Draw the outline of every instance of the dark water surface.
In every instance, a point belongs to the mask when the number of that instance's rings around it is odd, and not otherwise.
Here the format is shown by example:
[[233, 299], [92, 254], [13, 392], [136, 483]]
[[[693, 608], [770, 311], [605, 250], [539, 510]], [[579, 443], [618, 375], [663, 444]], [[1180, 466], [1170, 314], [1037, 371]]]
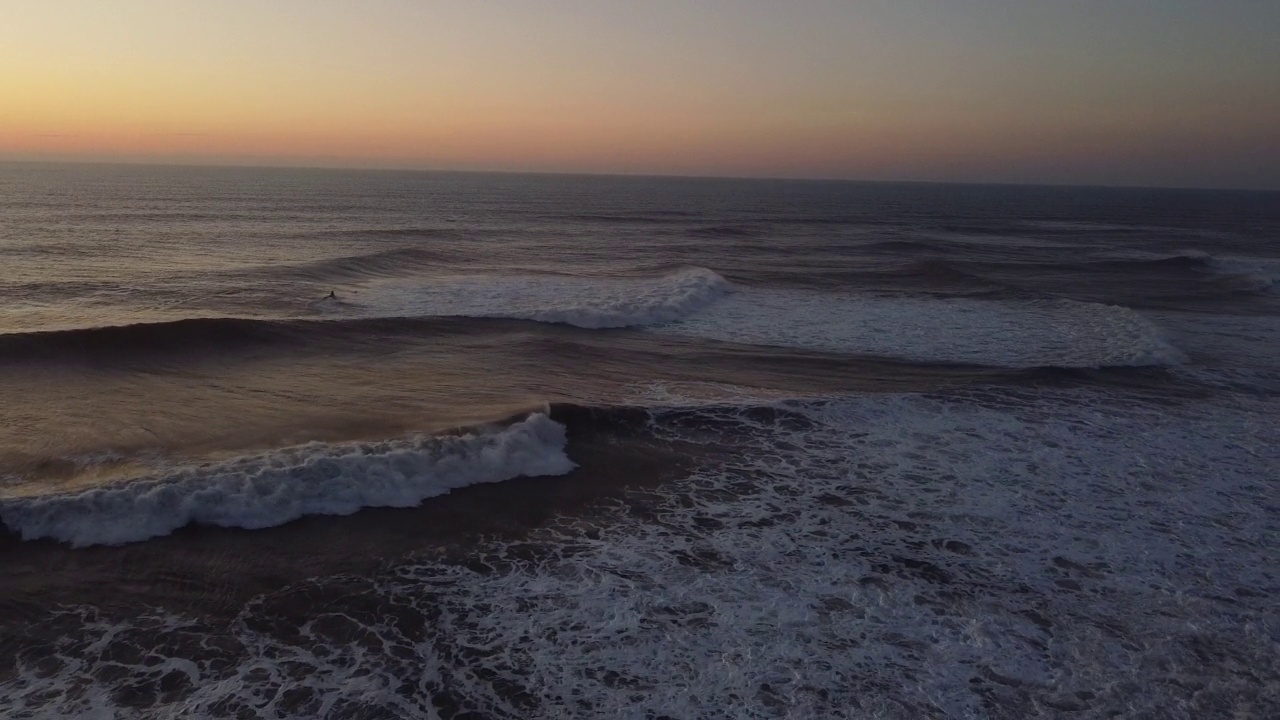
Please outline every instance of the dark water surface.
[[1280, 712], [1279, 509], [1280, 453], [1280, 195], [1273, 193], [287, 170], [0, 164], [0, 477], [0, 714], [11, 717], [674, 718], [827, 717], [1267, 717]]

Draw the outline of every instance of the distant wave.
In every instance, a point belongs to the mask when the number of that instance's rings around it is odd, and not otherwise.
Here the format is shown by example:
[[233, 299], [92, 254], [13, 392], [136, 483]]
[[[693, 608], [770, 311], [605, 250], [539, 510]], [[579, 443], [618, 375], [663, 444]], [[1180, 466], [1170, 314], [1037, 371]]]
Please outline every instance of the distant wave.
[[[1195, 249], [1173, 253], [1159, 253], [1133, 252], [1050, 261], [1028, 262], [1023, 264], [1029, 266], [1057, 268], [1063, 270], [1076, 270], [1085, 272], [1100, 270], [1133, 271], [1188, 270], [1209, 270], [1215, 266], [1214, 258], [1209, 254]], [[1015, 266], [1019, 263], [1008, 263]]]
[[1275, 293], [1280, 287], [1280, 258], [1269, 258], [1238, 256], [1215, 258], [1213, 262], [1215, 267], [1219, 269], [1225, 282], [1246, 291]]
[[[931, 363], [952, 363], [1009, 368], [1089, 368], [1178, 364], [1184, 359], [1155, 325], [1128, 307], [1057, 299], [999, 299], [896, 297], [823, 291], [741, 286], [731, 292], [728, 283], [711, 269], [691, 268], [655, 278], [617, 278], [484, 276], [435, 285], [391, 285], [363, 299], [377, 315], [495, 317], [565, 324], [589, 329], [640, 327], [667, 334], [752, 345], [761, 345]], [[913, 270], [956, 282], [971, 280], [966, 275], [927, 260]], [[1004, 290], [988, 283], [987, 290]]]
[[[801, 273], [767, 270], [757, 273], [761, 279], [775, 283], [952, 295], [966, 297], [996, 297], [1013, 300], [1074, 298], [1078, 300], [1141, 307], [1163, 308], [1193, 299], [1202, 302], [1237, 302], [1272, 289], [1276, 281], [1258, 264], [1217, 257], [1195, 250], [1172, 253], [1132, 253], [1077, 257], [1078, 253], [1057, 249], [995, 253], [971, 249], [953, 252], [935, 245], [930, 252], [914, 242], [894, 241], [887, 243], [860, 246], [864, 257], [831, 270], [807, 269]], [[886, 245], [894, 250], [889, 255], [878, 254]]]
[[683, 222], [690, 214], [683, 212], [654, 212], [650, 211], [625, 214], [576, 214], [547, 216], [550, 220], [568, 220], [577, 222], [611, 224], [616, 223], [629, 224], [649, 224], [653, 225]]
[[275, 348], [291, 352], [307, 350], [324, 351], [338, 347], [360, 347], [369, 337], [383, 335], [431, 336], [438, 334], [467, 334], [488, 332], [499, 319], [487, 323], [461, 318], [353, 318], [275, 320], [227, 317], [209, 317], [160, 322], [61, 330], [0, 334], [0, 362], [93, 363], [105, 360], [161, 357], [166, 358], [211, 358], [253, 349]]
[[744, 225], [715, 225], [695, 228], [689, 231], [692, 235], [704, 237], [719, 237], [732, 238], [753, 237], [761, 234], [761, 228]]
[[306, 322], [224, 318], [195, 318], [164, 322], [5, 334], [0, 335], [0, 361], [19, 362], [91, 362], [102, 359], [157, 355], [196, 355], [232, 352], [246, 347], [295, 344], [305, 338], [315, 338], [306, 326], [320, 324]]
[[599, 278], [553, 275], [529, 276], [481, 276], [435, 281], [416, 281], [384, 284], [365, 293], [361, 299], [365, 312], [378, 316], [421, 317], [446, 317], [453, 316], [519, 319], [597, 329], [648, 326], [672, 321], [699, 311], [730, 291], [730, 284], [717, 273], [705, 268], [689, 268], [650, 278]]
[[1154, 324], [1130, 308], [1065, 300], [1013, 301], [960, 298], [942, 299], [841, 294], [803, 290], [752, 289], [737, 294], [696, 315], [663, 327], [662, 332], [720, 341], [783, 347], [929, 363], [955, 363], [1008, 368], [1049, 367], [1071, 369], [1181, 364], [1186, 359]]
[[723, 277], [709, 270], [699, 268], [669, 275], [650, 285], [642, 286], [636, 293], [607, 298], [600, 302], [593, 299], [583, 302], [533, 311], [526, 314], [516, 313], [513, 317], [522, 317], [543, 322], [561, 323], [592, 329], [629, 327], [651, 325], [672, 321], [697, 311], [717, 299], [729, 290], [729, 284]]
[[[593, 329], [637, 327], [673, 321], [700, 310], [730, 290], [727, 280], [705, 268], [692, 268], [649, 278], [587, 278], [572, 276], [486, 276], [444, 280], [418, 278], [387, 281], [360, 294], [360, 302], [321, 299], [307, 306], [315, 317], [283, 319], [212, 317], [89, 328], [0, 334], [0, 362], [92, 362], [103, 359], [153, 356], [222, 356], [252, 347], [323, 348], [329, 343], [357, 342], [362, 335], [379, 333], [484, 332], [480, 320], [523, 320]], [[397, 262], [394, 255], [376, 259], [378, 264]]]
[[[49, 362], [92, 363], [109, 359], [193, 358], [203, 360], [258, 348], [277, 348], [282, 352], [341, 352], [366, 348], [372, 337], [418, 338], [491, 333], [532, 321], [587, 329], [640, 328], [670, 336], [927, 364], [954, 364], [1000, 368], [1092, 368], [1180, 364], [1184, 358], [1155, 325], [1133, 309], [1109, 304], [1017, 296], [1014, 290], [988, 284], [987, 295], [945, 298], [743, 286], [732, 289], [720, 275], [700, 267], [647, 278], [555, 276], [481, 276], [435, 282], [394, 280], [360, 294], [360, 302], [334, 303], [323, 318], [277, 320], [213, 318], [73, 330], [0, 335], [0, 362]], [[967, 276], [930, 264], [912, 269], [953, 284], [969, 281]]]
[[273, 527], [307, 515], [346, 515], [366, 507], [413, 507], [428, 498], [470, 485], [505, 481], [522, 476], [561, 475], [576, 467], [565, 453], [565, 427], [542, 414], [535, 414], [498, 431], [373, 443], [332, 445], [316, 443], [173, 472], [73, 494], [18, 498], [0, 501], [0, 521], [23, 539], [49, 538], [78, 546], [128, 543], [161, 536], [192, 523], [246, 529]]
[[284, 274], [297, 279], [316, 281], [341, 282], [384, 277], [393, 277], [425, 269], [438, 268], [456, 257], [456, 253], [450, 253], [438, 247], [413, 246], [364, 254], [320, 260], [301, 264], [263, 266], [249, 270], [246, 274], [261, 274], [274, 277]]

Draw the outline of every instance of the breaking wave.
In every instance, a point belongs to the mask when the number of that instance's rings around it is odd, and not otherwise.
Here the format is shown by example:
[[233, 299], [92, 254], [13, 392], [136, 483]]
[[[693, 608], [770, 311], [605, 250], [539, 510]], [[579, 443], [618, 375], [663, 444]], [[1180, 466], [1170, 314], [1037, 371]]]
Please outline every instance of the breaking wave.
[[470, 485], [505, 481], [522, 476], [562, 475], [575, 467], [565, 453], [565, 427], [542, 414], [534, 414], [501, 430], [450, 437], [417, 438], [373, 443], [334, 445], [315, 443], [173, 472], [73, 494], [16, 498], [0, 501], [0, 521], [23, 539], [51, 538], [78, 546], [122, 544], [165, 535], [189, 524], [255, 529], [276, 526], [307, 515], [347, 515], [366, 507], [413, 507], [428, 498]]
[[[0, 712], [20, 717], [250, 717], [729, 718], [828, 717], [1215, 717], [1275, 706], [1274, 575], [1267, 570], [1275, 519], [1258, 472], [1279, 460], [1269, 405], [1122, 403], [1104, 393], [978, 395], [871, 395], [765, 408], [729, 406], [653, 414], [656, 436], [716, 445], [728, 437], [739, 451], [710, 458], [681, 479], [605, 508], [600, 516], [562, 518], [516, 539], [486, 539], [452, 555], [408, 559], [373, 576], [324, 576], [261, 595], [229, 622], [157, 610], [121, 622], [92, 608], [70, 608], [56, 618], [57, 635], [21, 652], [0, 688]], [[689, 433], [690, 417], [723, 429], [712, 435]], [[594, 409], [577, 408], [580, 420], [594, 419]]]
[[706, 268], [688, 268], [653, 278], [595, 278], [557, 275], [464, 277], [425, 282], [381, 284], [364, 295], [361, 301], [365, 312], [376, 316], [435, 317], [459, 316], [519, 319], [597, 329], [647, 326], [673, 321], [701, 310], [729, 292], [731, 287], [723, 277]]
[[959, 363], [998, 367], [1038, 367], [1089, 368], [1179, 364], [1186, 358], [1167, 341], [1161, 329], [1135, 311], [1123, 307], [1071, 301], [1006, 302], [955, 298], [946, 300], [843, 295], [805, 291], [760, 289], [738, 294], [693, 317], [663, 327], [664, 332], [723, 341], [892, 358], [923, 362]]
[[436, 284], [428, 287], [380, 289], [362, 295], [362, 303], [335, 302], [328, 317], [286, 320], [211, 318], [60, 331], [0, 335], [0, 361], [77, 363], [127, 358], [224, 356], [255, 348], [276, 348], [284, 352], [339, 352], [366, 345], [370, 337], [411, 337], [482, 334], [498, 331], [513, 322], [530, 321], [588, 329], [643, 328], [652, 333], [716, 341], [906, 361], [1011, 368], [1089, 368], [1175, 365], [1186, 359], [1157, 326], [1140, 313], [1122, 306], [1064, 300], [897, 297], [794, 289], [734, 288], [712, 271], [696, 269], [653, 279], [543, 278], [489, 278]]

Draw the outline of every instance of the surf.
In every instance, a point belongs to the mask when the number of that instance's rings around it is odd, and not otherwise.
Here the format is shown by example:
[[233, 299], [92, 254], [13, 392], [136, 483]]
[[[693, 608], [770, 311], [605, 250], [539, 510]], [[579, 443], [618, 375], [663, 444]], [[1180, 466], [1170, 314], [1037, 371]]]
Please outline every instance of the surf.
[[566, 474], [576, 466], [565, 453], [566, 429], [543, 414], [534, 414], [499, 430], [471, 432], [458, 436], [408, 438], [383, 442], [339, 444], [312, 443], [205, 465], [184, 468], [74, 493], [0, 499], [0, 522], [23, 540], [52, 539], [78, 547], [129, 543], [165, 535], [190, 524], [253, 529], [272, 527], [309, 515], [347, 515], [367, 507], [412, 507], [431, 497], [474, 484], [504, 482], [515, 478]]

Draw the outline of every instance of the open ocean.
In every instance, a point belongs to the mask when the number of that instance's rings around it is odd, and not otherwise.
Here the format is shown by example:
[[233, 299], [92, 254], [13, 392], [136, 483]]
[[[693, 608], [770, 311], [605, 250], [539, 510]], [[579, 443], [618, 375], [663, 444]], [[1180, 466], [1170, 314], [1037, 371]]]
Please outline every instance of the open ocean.
[[1280, 706], [1280, 193], [309, 170], [0, 164], [0, 668], [0, 716], [8, 718], [566, 718], [1277, 718]]

